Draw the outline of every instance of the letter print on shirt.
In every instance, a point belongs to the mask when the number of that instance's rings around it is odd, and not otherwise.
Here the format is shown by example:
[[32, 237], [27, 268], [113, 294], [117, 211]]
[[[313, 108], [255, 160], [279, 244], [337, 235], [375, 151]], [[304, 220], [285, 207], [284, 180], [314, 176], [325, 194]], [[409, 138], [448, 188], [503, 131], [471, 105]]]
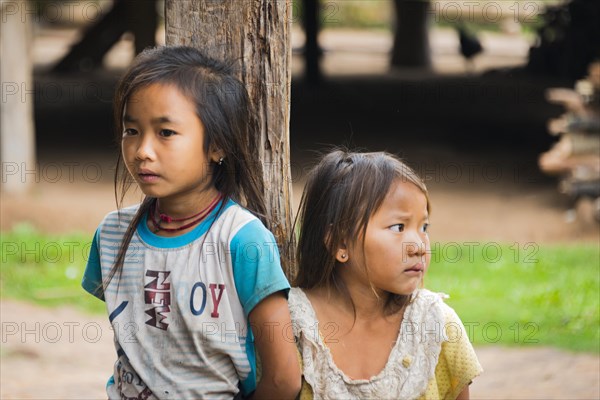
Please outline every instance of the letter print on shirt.
[[161, 271], [147, 270], [145, 275], [146, 277], [145, 281], [144, 294], [145, 304], [154, 306], [144, 311], [151, 318], [146, 321], [146, 324], [162, 330], [167, 330], [169, 324], [166, 320], [170, 311], [171, 297], [170, 271]]

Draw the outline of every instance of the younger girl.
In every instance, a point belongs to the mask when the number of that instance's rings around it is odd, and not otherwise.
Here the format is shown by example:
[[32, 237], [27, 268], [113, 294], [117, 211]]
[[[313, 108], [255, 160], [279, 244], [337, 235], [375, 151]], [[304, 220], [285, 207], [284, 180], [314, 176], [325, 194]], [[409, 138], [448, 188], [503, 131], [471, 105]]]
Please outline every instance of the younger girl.
[[420, 288], [430, 259], [430, 248], [428, 234], [429, 200], [425, 185], [412, 170], [395, 157], [385, 153], [354, 153], [334, 151], [323, 158], [310, 174], [303, 196], [300, 214], [301, 221], [298, 251], [299, 272], [296, 287], [290, 292], [289, 301], [294, 333], [303, 362], [303, 385], [300, 398], [352, 399], [465, 399], [469, 397], [468, 385], [481, 369], [461, 321], [452, 309], [442, 301], [442, 296]]
[[[254, 393], [255, 397], [293, 398], [300, 388], [300, 375], [294, 344], [285, 339], [284, 328], [290, 321], [286, 300], [289, 285], [282, 271], [275, 239], [262, 223], [266, 215], [262, 192], [262, 179], [250, 165], [253, 121], [247, 93], [242, 83], [234, 77], [229, 67], [187, 47], [163, 47], [144, 51], [135, 60], [120, 82], [116, 93], [115, 116], [121, 149], [115, 182], [120, 175], [122, 191], [126, 191], [132, 178], [146, 196], [141, 204], [111, 213], [103, 220], [96, 232], [82, 284], [87, 291], [105, 301], [114, 333], [117, 360], [107, 388], [110, 399], [190, 398], [229, 398]], [[262, 379], [257, 386], [255, 346], [262, 362]]]

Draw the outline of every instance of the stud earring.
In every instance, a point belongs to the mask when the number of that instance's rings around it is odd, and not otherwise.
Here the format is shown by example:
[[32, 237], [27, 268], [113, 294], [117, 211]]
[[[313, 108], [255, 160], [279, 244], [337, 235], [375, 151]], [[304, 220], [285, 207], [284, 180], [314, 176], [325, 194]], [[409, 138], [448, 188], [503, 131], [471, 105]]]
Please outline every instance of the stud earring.
[[218, 160], [218, 165], [220, 166], [222, 165], [224, 161], [224, 157], [220, 157], [219, 162]]
[[342, 259], [346, 259], [347, 258], [347, 254], [342, 254], [341, 257]]

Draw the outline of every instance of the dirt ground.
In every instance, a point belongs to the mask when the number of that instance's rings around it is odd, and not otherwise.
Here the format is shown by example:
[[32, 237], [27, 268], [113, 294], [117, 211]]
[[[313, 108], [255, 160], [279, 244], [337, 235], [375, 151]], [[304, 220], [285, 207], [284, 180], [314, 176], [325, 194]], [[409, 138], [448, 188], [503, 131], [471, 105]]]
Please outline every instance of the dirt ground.
[[[112, 341], [112, 332], [106, 318], [85, 315], [66, 307], [51, 310], [20, 302], [5, 300], [0, 307], [2, 318], [2, 356], [0, 360], [0, 399], [98, 399], [105, 398], [103, 385], [112, 373], [112, 365], [115, 359]], [[598, 399], [600, 395], [598, 379], [599, 361], [596, 355], [575, 354], [550, 348], [523, 348], [483, 347], [476, 350], [485, 371], [471, 386], [471, 399]]]
[[[494, 156], [463, 152], [448, 146], [436, 146], [416, 140], [401, 147], [420, 174], [426, 177], [433, 204], [431, 234], [434, 241], [517, 243], [521, 247], [531, 243], [600, 243], [600, 228], [591, 218], [591, 205], [584, 202], [576, 205], [576, 209], [557, 193], [556, 183], [531, 170], [536, 160], [523, 164], [512, 153]], [[0, 357], [0, 399], [81, 399], [104, 398], [104, 383], [111, 374], [114, 355], [111, 330], [105, 318], [86, 315], [66, 307], [51, 310], [17, 301], [3, 300], [0, 307], [2, 334]], [[27, 195], [0, 194], [0, 231], [8, 230], [21, 223], [29, 223], [41, 231], [59, 233], [77, 230], [91, 235], [104, 215], [115, 208], [113, 195], [111, 158], [104, 154], [43, 152], [36, 173], [18, 170], [33, 185]], [[475, 349], [486, 372], [472, 384], [471, 393], [473, 399], [600, 399], [600, 357], [596, 354], [577, 354], [550, 348], [508, 348], [489, 346]], [[360, 41], [324, 35], [325, 50], [342, 46], [356, 48], [357, 44], [373, 50], [380, 70], [386, 70], [388, 43], [362, 35]], [[444, 64], [456, 72], [463, 68], [463, 62], [450, 52], [456, 38], [441, 35], [434, 44], [435, 63], [448, 57]], [[305, 170], [311, 162], [295, 150], [304, 148], [302, 143], [295, 143], [292, 150], [294, 199], [296, 205], [302, 189]], [[527, 51], [527, 43], [514, 43], [509, 40], [498, 44], [498, 55], [506, 65], [519, 65]], [[339, 52], [337, 63], [331, 56], [325, 63], [326, 73], [348, 65], [349, 52]], [[489, 57], [479, 59], [475, 69], [480, 70], [493, 60]], [[135, 194], [128, 198], [126, 205], [136, 202]], [[373, 59], [364, 64], [373, 67]], [[352, 60], [356, 65], [357, 57], [354, 53]], [[514, 56], [515, 47], [521, 52]]]

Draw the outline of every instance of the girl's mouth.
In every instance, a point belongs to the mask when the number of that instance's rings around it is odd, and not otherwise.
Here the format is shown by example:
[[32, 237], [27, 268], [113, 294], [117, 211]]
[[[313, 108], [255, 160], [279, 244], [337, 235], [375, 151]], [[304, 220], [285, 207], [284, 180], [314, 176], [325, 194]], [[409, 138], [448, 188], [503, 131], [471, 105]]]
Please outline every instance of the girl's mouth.
[[159, 179], [159, 175], [156, 174], [151, 171], [143, 170], [137, 173], [140, 180], [141, 181], [145, 183], [150, 183], [155, 182]]
[[404, 271], [406, 273], [411, 273], [415, 274], [418, 273], [422, 273], [424, 270], [424, 264], [420, 262], [409, 268]]

